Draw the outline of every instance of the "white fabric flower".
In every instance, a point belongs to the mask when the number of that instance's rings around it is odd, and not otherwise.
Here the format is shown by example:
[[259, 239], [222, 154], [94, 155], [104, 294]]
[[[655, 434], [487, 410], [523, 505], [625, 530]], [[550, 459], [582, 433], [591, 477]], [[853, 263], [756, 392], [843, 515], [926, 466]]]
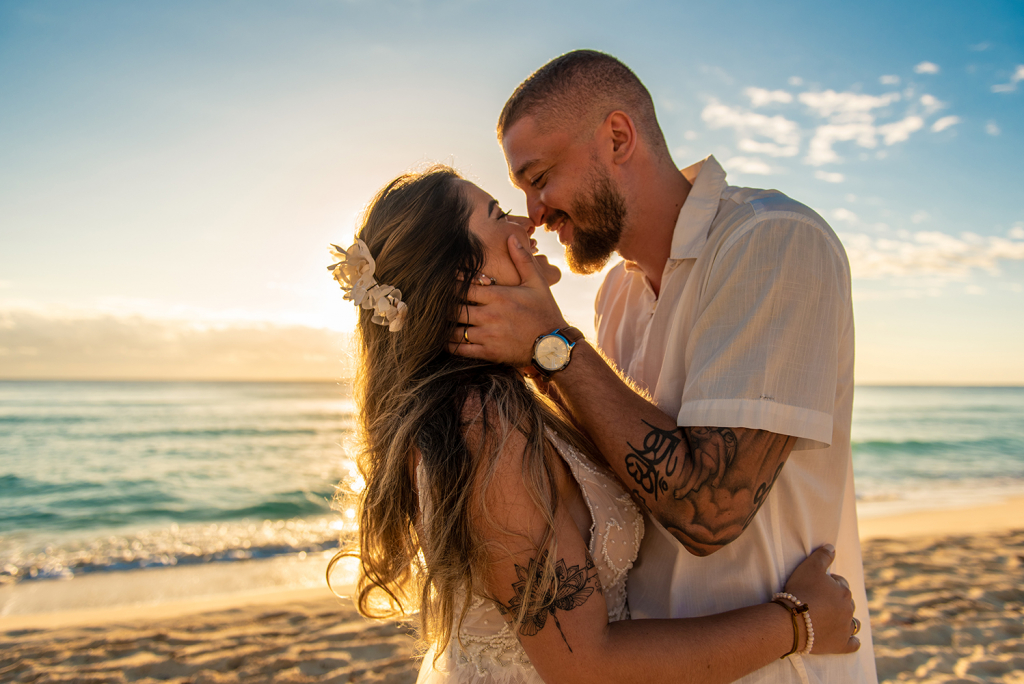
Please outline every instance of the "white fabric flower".
[[392, 332], [397, 332], [403, 328], [408, 310], [407, 304], [399, 300], [396, 305], [397, 311], [394, 317], [390, 320], [389, 329]]
[[401, 291], [393, 286], [378, 284], [374, 277], [376, 264], [364, 241], [357, 239], [355, 243], [346, 250], [332, 244], [331, 256], [339, 261], [328, 268], [345, 293], [344, 298], [364, 309], [371, 309], [375, 312], [371, 319], [375, 324], [386, 325], [391, 332], [397, 332], [403, 327], [407, 313], [407, 306], [401, 299]]
[[401, 301], [401, 291], [388, 284], [374, 288], [373, 293], [375, 314], [371, 320], [376, 324], [388, 326], [391, 332], [398, 332], [404, 324], [407, 308], [406, 304]]

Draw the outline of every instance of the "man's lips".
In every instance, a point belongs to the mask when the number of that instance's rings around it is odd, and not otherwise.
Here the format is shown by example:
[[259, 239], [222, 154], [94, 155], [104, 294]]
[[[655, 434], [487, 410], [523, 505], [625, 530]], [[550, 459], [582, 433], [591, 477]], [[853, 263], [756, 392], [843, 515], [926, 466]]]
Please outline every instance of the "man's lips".
[[563, 246], [570, 244], [572, 237], [572, 232], [568, 216], [562, 215], [555, 221], [546, 225], [546, 230], [558, 233], [559, 241]]

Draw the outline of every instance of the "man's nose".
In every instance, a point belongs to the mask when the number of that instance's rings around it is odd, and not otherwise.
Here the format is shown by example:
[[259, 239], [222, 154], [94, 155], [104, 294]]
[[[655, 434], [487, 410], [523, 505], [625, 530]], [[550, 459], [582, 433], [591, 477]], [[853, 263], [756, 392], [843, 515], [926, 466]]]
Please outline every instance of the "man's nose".
[[539, 193], [533, 194], [527, 196], [527, 209], [528, 215], [534, 226], [540, 226], [544, 224], [549, 211], [548, 207], [541, 202], [539, 197]]

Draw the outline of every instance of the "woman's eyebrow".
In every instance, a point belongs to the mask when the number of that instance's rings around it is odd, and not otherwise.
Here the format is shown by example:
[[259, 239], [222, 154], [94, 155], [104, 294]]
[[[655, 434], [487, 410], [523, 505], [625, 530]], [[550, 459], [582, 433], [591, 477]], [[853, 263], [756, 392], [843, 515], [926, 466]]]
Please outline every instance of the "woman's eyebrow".
[[498, 200], [492, 199], [488, 206], [488, 210], [487, 214], [489, 218], [495, 209], [499, 206]]

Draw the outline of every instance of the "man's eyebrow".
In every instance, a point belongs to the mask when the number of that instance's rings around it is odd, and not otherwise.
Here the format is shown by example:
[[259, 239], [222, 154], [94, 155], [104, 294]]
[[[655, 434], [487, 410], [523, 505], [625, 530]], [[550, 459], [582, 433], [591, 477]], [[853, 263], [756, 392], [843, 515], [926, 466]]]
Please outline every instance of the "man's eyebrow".
[[523, 176], [530, 167], [542, 161], [538, 159], [531, 159], [523, 164], [514, 172], [513, 179], [515, 179]]
[[499, 206], [498, 200], [492, 199], [488, 206], [487, 216], [490, 217], [492, 214], [495, 208]]

